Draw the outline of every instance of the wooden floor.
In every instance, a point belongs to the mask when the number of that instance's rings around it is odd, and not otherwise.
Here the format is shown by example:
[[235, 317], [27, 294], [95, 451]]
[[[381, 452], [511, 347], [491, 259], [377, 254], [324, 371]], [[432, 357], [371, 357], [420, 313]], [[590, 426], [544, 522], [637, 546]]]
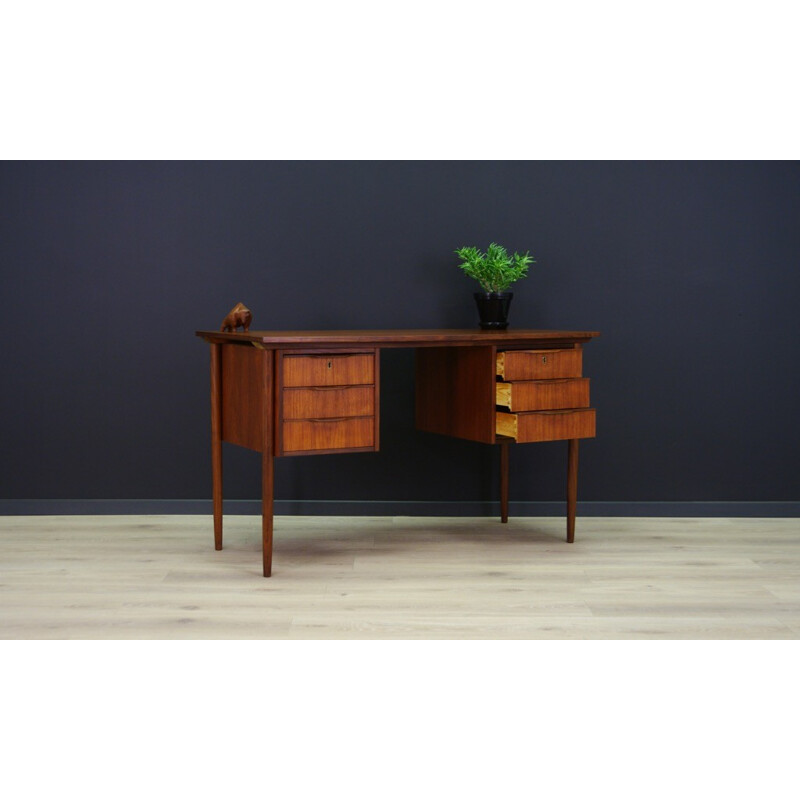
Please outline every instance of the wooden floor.
[[486, 518], [284, 517], [276, 518], [273, 578], [261, 578], [260, 518], [235, 516], [225, 518], [225, 550], [214, 552], [210, 516], [56, 516], [50, 517], [0, 517], [0, 639], [368, 638], [613, 639], [797, 639], [800, 635], [800, 521], [796, 519], [711, 519], [579, 518], [575, 545], [565, 544], [563, 518], [512, 519], [507, 526]]

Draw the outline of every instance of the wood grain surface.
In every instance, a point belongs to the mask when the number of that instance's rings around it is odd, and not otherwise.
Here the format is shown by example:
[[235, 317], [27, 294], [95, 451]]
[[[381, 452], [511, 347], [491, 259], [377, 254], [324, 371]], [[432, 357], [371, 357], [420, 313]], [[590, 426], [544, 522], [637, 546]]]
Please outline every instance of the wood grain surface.
[[491, 345], [486, 347], [458, 348], [447, 347], [417, 350], [415, 364], [415, 412], [416, 426], [419, 430], [488, 443], [495, 442], [495, 383], [494, 368], [495, 350]]
[[599, 336], [599, 332], [525, 329], [510, 329], [503, 331], [484, 331], [476, 329], [415, 329], [270, 331], [258, 331], [223, 333], [213, 330], [198, 330], [196, 335], [210, 342], [231, 342], [243, 344], [255, 344], [269, 348], [289, 349], [294, 348], [307, 348], [352, 347], [358, 345], [379, 345], [383, 347], [424, 347], [470, 345], [478, 343], [501, 347], [530, 345], [536, 341], [551, 346], [560, 345], [569, 346], [577, 342], [585, 342]]
[[496, 368], [497, 374], [507, 381], [526, 381], [540, 379], [555, 379], [580, 377], [582, 373], [582, 350], [575, 348], [570, 349], [542, 350], [522, 350], [498, 352]]
[[288, 355], [283, 357], [283, 387], [338, 386], [374, 383], [374, 353], [363, 353], [361, 354], [348, 354]]
[[372, 447], [374, 443], [374, 418], [366, 417], [322, 419], [287, 420], [283, 422], [283, 448], [285, 453]]
[[221, 392], [222, 440], [260, 452], [264, 442], [264, 399], [263, 401], [265, 353], [254, 348], [245, 348], [222, 344], [221, 349], [222, 371]]
[[512, 411], [529, 411], [551, 409], [564, 409], [589, 407], [589, 378], [565, 379], [506, 382], [497, 382], [496, 387], [496, 404], [508, 407]]
[[510, 413], [500, 411], [496, 412], [496, 433], [509, 437], [520, 443], [552, 441], [594, 437], [596, 433], [596, 409], [578, 409], [577, 410], [545, 411]]
[[225, 549], [218, 553], [208, 546], [208, 516], [0, 517], [0, 638], [10, 639], [800, 639], [800, 544], [796, 519], [582, 518], [576, 544], [564, 545], [564, 518], [512, 518], [504, 525], [496, 518], [276, 517], [273, 578], [262, 578], [260, 516], [227, 516]]
[[374, 386], [367, 386], [287, 388], [283, 392], [283, 419], [299, 419], [332, 417], [373, 416], [375, 409], [375, 395]]

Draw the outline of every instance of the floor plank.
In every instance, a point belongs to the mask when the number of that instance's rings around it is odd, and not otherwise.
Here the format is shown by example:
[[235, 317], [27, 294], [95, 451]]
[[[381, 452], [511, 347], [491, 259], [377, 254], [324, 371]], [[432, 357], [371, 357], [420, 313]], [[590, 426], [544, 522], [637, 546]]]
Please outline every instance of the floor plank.
[[214, 552], [210, 518], [203, 516], [0, 517], [0, 639], [267, 639], [328, 638], [585, 639], [797, 639], [800, 635], [800, 523], [795, 519], [717, 519], [581, 518], [574, 546], [565, 544], [562, 518], [514, 519], [502, 526], [492, 518], [286, 517], [276, 518], [273, 578], [261, 577], [260, 518], [237, 516], [225, 519], [225, 550]]

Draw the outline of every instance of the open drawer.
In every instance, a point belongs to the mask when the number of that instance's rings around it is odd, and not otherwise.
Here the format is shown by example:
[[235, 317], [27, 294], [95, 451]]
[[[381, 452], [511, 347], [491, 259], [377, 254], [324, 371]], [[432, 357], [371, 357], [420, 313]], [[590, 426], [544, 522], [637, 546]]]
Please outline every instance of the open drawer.
[[506, 406], [512, 412], [585, 408], [589, 407], [589, 378], [569, 378], [564, 379], [505, 382], [496, 382], [496, 405]]
[[579, 409], [536, 411], [516, 413], [496, 412], [496, 434], [512, 438], [519, 443], [548, 441], [594, 437], [596, 433], [596, 412], [594, 408]]

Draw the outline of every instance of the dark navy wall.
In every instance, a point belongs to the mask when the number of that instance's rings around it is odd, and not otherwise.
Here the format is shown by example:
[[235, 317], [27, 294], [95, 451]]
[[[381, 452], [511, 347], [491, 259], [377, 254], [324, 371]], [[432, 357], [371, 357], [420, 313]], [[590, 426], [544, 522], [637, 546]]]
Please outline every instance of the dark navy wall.
[[[192, 499], [209, 497], [208, 347], [193, 336], [197, 328], [214, 328], [233, 304], [243, 300], [254, 312], [254, 328], [470, 327], [476, 324], [472, 284], [455, 266], [454, 247], [493, 241], [533, 253], [539, 263], [515, 289], [511, 318], [513, 326], [601, 330], [603, 336], [586, 347], [585, 366], [598, 412], [598, 438], [582, 445], [580, 495], [583, 501], [800, 501], [800, 320], [800, 166], [795, 163], [590, 162], [14, 163], [0, 163], [0, 293], [3, 333], [0, 355], [0, 499]], [[413, 351], [383, 352], [381, 453], [278, 460], [276, 497], [290, 500], [489, 501], [496, 497], [497, 455], [491, 447], [418, 433], [413, 426]], [[563, 497], [564, 444], [516, 447], [512, 455], [512, 499], [559, 500]], [[259, 493], [259, 456], [225, 446], [226, 498], [256, 498]]]

